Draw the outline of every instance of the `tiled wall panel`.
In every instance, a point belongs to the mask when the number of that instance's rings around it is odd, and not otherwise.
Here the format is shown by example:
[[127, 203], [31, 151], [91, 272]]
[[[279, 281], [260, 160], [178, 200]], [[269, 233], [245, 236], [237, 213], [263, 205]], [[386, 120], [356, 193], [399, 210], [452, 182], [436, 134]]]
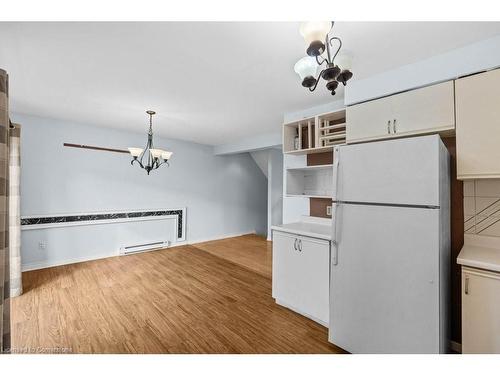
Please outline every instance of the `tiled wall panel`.
[[487, 179], [483, 180], [472, 180], [464, 181], [463, 187], [464, 189], [464, 229], [465, 233], [492, 236], [500, 236], [500, 179]]

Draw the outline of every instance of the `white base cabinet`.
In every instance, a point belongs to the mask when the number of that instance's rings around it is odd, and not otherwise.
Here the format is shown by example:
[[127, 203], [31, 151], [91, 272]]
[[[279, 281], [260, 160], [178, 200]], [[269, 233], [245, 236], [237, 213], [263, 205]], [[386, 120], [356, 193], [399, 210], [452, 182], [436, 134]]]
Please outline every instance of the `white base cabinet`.
[[330, 241], [292, 234], [273, 230], [272, 294], [276, 302], [316, 321], [324, 326], [328, 326], [329, 316], [329, 273]]
[[500, 353], [500, 273], [485, 271], [466, 267], [462, 267], [462, 353]]

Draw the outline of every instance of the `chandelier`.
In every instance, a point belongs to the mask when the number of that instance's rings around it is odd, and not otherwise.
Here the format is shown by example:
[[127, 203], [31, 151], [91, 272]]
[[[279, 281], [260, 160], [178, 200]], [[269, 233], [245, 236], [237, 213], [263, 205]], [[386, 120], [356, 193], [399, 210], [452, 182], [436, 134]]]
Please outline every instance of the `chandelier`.
[[149, 176], [151, 170], [156, 170], [160, 165], [166, 164], [169, 166], [168, 160], [170, 159], [173, 153], [171, 152], [153, 148], [152, 116], [156, 114], [156, 112], [149, 110], [145, 112], [149, 115], [149, 125], [148, 138], [146, 146], [144, 149], [140, 148], [130, 147], [128, 149], [133, 158], [131, 162], [132, 166], [136, 162], [141, 168], [145, 169]]
[[[341, 56], [340, 55], [336, 65], [336, 58], [342, 46], [342, 42], [340, 38], [336, 37], [330, 37], [329, 34], [333, 28], [334, 22], [330, 21], [324, 22], [306, 22], [301, 25], [300, 32], [307, 44], [306, 52], [308, 56], [302, 58], [295, 64], [294, 68], [295, 72], [299, 75], [302, 81], [302, 86], [308, 88], [311, 92], [315, 90], [322, 77], [326, 82], [326, 88], [334, 95], [339, 83], [342, 83], [345, 87], [348, 80], [352, 78], [353, 74], [350, 70], [350, 60], [347, 55]], [[332, 56], [332, 49], [336, 47], [335, 53]], [[319, 67], [321, 70], [316, 78], [316, 75]], [[326, 50], [326, 56], [323, 55]]]

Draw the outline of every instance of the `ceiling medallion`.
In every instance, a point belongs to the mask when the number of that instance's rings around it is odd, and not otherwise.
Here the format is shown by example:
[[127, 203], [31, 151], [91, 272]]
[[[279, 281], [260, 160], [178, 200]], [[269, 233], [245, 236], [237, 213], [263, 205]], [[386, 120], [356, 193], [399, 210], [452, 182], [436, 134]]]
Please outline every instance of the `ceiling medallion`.
[[149, 127], [147, 143], [144, 149], [140, 148], [130, 147], [128, 149], [133, 158], [131, 162], [132, 166], [136, 162], [141, 168], [145, 169], [148, 175], [150, 174], [150, 171], [157, 169], [160, 165], [166, 164], [169, 166], [168, 160], [170, 159], [173, 153], [159, 149], [155, 149], [153, 145], [152, 116], [157, 113], [153, 111], [149, 110], [145, 112], [149, 115]]
[[[346, 55], [342, 56], [335, 60], [342, 46], [342, 42], [340, 38], [336, 37], [330, 37], [329, 34], [333, 28], [334, 21], [323, 21], [321, 22], [306, 22], [301, 24], [300, 31], [307, 44], [306, 54], [309, 55], [302, 58], [295, 64], [294, 69], [302, 80], [302, 86], [308, 88], [311, 92], [315, 90], [321, 77], [326, 81], [326, 88], [334, 95], [339, 83], [342, 83], [345, 87], [348, 80], [352, 78], [353, 74], [350, 70], [351, 68], [351, 61]], [[333, 56], [331, 49], [334, 48], [335, 43], [337, 48]], [[321, 67], [320, 73], [316, 76], [319, 67]], [[326, 56], [322, 55], [326, 52]]]

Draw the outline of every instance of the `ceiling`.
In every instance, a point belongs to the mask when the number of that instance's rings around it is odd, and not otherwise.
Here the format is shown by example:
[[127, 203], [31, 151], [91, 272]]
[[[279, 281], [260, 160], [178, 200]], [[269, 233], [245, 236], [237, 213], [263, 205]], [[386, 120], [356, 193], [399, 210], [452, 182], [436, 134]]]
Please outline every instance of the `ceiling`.
[[[293, 70], [293, 65], [304, 53], [304, 43], [298, 31], [299, 23], [281, 22], [210, 23], [204, 22], [94, 23], [0, 23], [0, 67], [6, 69], [10, 76], [10, 105], [13, 112], [22, 113], [138, 132], [147, 132], [146, 108], [158, 111], [153, 130], [163, 136], [214, 145], [233, 142], [247, 136], [279, 131], [284, 113], [323, 104], [344, 97], [342, 88], [333, 98], [321, 84], [313, 94], [302, 88], [298, 77]], [[500, 23], [408, 22], [337, 22], [334, 33], [343, 39], [344, 48], [353, 58], [354, 79], [359, 79], [500, 34]]]

